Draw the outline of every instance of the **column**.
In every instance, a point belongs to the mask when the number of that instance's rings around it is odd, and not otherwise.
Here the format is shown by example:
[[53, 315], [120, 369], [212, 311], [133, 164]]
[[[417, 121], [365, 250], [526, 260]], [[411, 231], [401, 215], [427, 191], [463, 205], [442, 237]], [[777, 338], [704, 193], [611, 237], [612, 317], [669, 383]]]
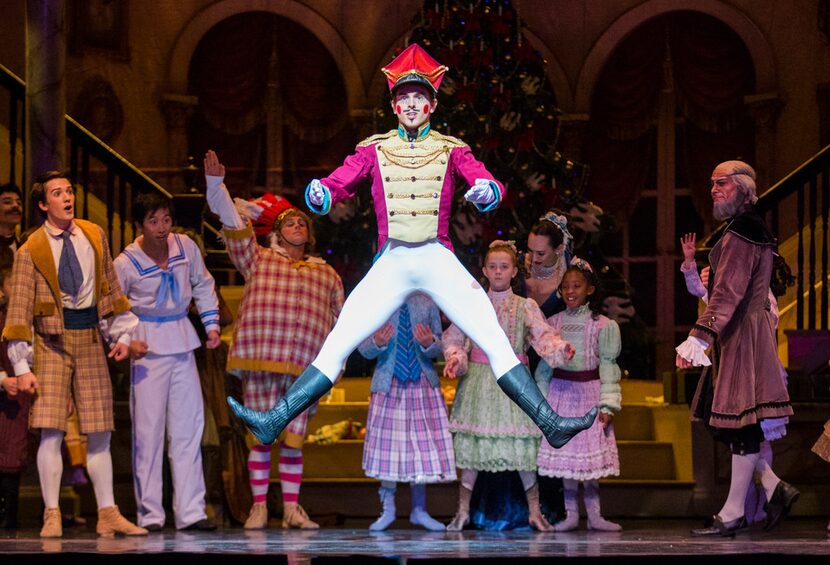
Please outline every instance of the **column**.
[[[182, 167], [187, 163], [189, 147], [187, 129], [189, 120], [198, 104], [198, 97], [187, 95], [168, 93], [161, 96], [160, 106], [166, 122], [167, 134], [167, 161], [168, 171], [164, 184], [172, 193], [182, 193], [188, 189], [181, 174]], [[193, 156], [197, 158], [202, 156]]]
[[756, 183], [759, 189], [759, 194], [768, 188], [775, 177], [776, 173], [775, 136], [777, 120], [784, 105], [776, 92], [744, 96], [744, 103], [755, 122], [756, 129], [755, 134], [756, 143], [755, 156]]
[[66, 141], [65, 128], [65, 99], [66, 19], [65, 0], [26, 0], [26, 15], [26, 136], [27, 178], [23, 180], [26, 186], [34, 177], [46, 171], [60, 169], [65, 166]]

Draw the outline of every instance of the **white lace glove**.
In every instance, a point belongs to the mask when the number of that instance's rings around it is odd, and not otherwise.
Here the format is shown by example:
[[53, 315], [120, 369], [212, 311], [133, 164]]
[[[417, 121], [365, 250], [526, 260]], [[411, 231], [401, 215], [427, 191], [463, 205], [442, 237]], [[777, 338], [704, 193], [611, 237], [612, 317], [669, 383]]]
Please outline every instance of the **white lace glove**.
[[469, 202], [483, 206], [489, 205], [495, 201], [495, 197], [493, 189], [489, 180], [480, 178], [475, 180], [475, 184], [465, 193], [464, 198]]
[[324, 203], [325, 195], [328, 190], [318, 179], [313, 179], [309, 184], [307, 188], [307, 196], [310, 203], [318, 207]]
[[676, 347], [676, 351], [678, 355], [695, 366], [711, 366], [711, 361], [705, 353], [708, 344], [704, 341], [693, 336], [689, 336], [683, 343]]
[[234, 198], [233, 200], [236, 210], [243, 218], [247, 218], [254, 222], [258, 219], [264, 210], [264, 208], [252, 202], [239, 198]]

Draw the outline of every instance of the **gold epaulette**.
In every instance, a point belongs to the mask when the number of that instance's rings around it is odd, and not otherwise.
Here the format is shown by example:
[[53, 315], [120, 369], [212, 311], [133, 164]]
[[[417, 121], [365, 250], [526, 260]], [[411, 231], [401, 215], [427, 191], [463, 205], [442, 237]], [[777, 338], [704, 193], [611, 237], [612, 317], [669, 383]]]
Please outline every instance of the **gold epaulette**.
[[434, 130], [430, 130], [429, 136], [439, 141], [445, 142], [451, 145], [458, 147], [463, 147], [467, 145], [467, 144], [458, 138], [443, 134], [440, 133]]
[[388, 139], [399, 134], [396, 129], [395, 130], [391, 130], [385, 133], [376, 134], [365, 139], [357, 144], [357, 147], [365, 147], [378, 142], [385, 139]]

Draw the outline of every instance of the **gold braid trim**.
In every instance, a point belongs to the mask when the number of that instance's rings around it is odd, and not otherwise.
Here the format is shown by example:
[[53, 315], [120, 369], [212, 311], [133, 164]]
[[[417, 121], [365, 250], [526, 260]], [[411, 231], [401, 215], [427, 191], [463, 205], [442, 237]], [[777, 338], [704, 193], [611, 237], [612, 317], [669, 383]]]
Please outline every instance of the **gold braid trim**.
[[388, 139], [397, 135], [397, 130], [391, 130], [388, 132], [374, 135], [367, 138], [357, 144], [357, 147], [363, 147], [371, 145], [385, 139]]
[[253, 226], [249, 221], [246, 226], [238, 230], [226, 228], [222, 230], [226, 238], [239, 240], [243, 239], [247, 239], [253, 235]]
[[227, 364], [227, 370], [231, 370], [264, 371], [298, 376], [307, 368], [293, 363], [241, 358], [234, 356], [229, 356]]
[[460, 139], [455, 137], [443, 134], [431, 129], [429, 133], [429, 137], [436, 140], [448, 143], [457, 147], [463, 147], [468, 145]]

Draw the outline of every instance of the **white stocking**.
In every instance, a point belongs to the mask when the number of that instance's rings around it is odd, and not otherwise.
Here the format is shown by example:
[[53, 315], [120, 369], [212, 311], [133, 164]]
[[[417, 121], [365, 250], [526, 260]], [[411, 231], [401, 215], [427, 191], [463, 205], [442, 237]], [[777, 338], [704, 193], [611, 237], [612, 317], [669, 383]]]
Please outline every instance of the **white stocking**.
[[730, 522], [744, 515], [746, 496], [749, 485], [752, 480], [756, 465], [760, 458], [760, 453], [741, 455], [733, 454], [732, 459], [731, 480], [729, 492], [727, 499], [722, 509], [720, 510], [719, 515], [723, 522]]
[[87, 470], [93, 485], [97, 503], [99, 509], [114, 506], [112, 461], [110, 449], [110, 440], [111, 432], [98, 432], [88, 434]]
[[478, 471], [474, 469], [462, 469], [461, 478], [461, 485], [471, 492], [474, 488], [478, 473]]
[[58, 429], [45, 428], [41, 429], [41, 437], [37, 453], [37, 466], [43, 500], [46, 508], [55, 508], [59, 506], [60, 487], [63, 465], [61, 450], [64, 436], [64, 432]]
[[765, 458], [761, 457], [755, 465], [755, 471], [760, 477], [761, 483], [765, 493], [768, 502], [771, 498], [775, 489], [781, 480], [773, 471], [769, 463]]

